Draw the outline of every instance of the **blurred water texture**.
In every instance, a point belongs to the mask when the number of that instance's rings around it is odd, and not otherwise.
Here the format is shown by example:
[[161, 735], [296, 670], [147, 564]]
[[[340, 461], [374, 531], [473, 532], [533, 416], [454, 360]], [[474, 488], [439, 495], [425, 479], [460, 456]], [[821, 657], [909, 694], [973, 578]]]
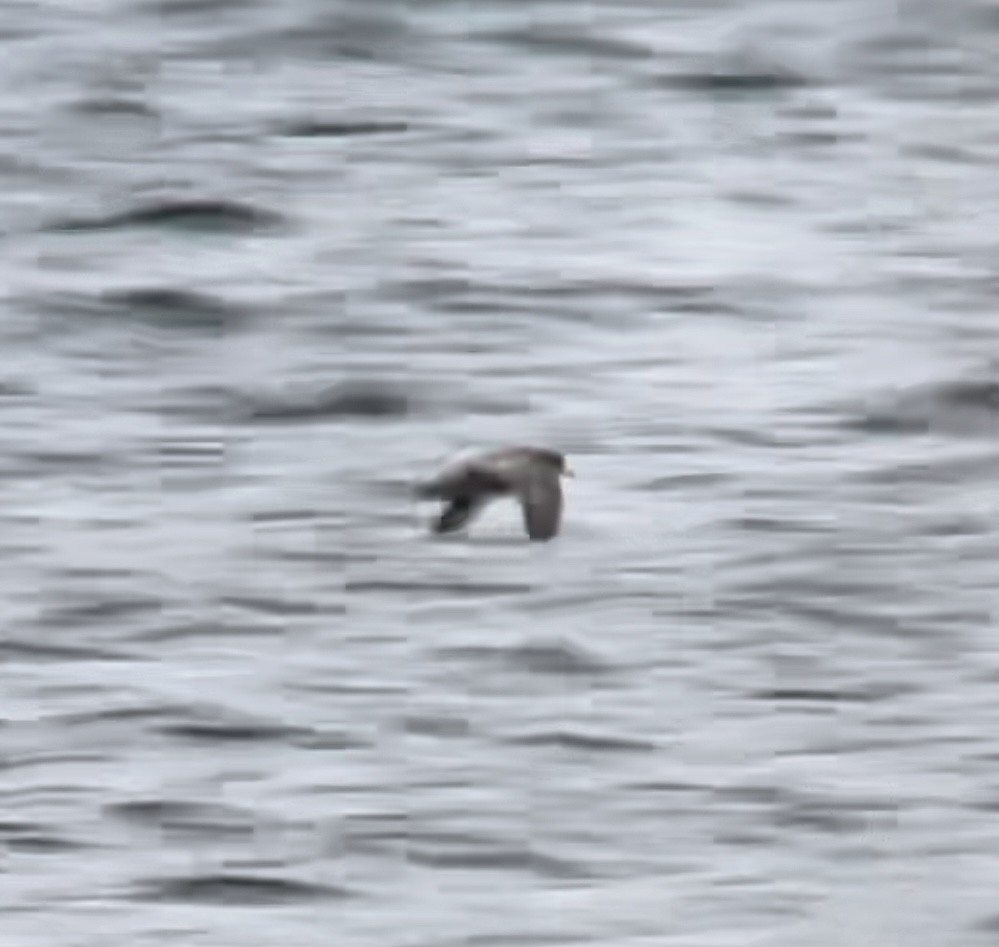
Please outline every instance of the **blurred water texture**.
[[[247, 0], [6, 3], [0, 27], [0, 343], [0, 518], [1, 944], [505, 946], [514, 945], [977, 945], [999, 938], [999, 734], [996, 560], [999, 553], [999, 274], [995, 244], [999, 221], [999, 14], [994, 3], [747, 2], [258, 3]], [[514, 506], [491, 509], [468, 538], [433, 540], [408, 486], [455, 450], [517, 442], [563, 448], [576, 468], [561, 539], [541, 546], [524, 542]]]

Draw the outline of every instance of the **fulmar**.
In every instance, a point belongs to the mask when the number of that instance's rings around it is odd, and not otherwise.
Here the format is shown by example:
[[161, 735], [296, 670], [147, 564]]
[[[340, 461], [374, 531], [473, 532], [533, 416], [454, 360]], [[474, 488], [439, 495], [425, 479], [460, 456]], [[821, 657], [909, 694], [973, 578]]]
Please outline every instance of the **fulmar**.
[[547, 448], [527, 447], [509, 447], [474, 456], [445, 468], [438, 476], [416, 488], [416, 495], [422, 499], [440, 499], [446, 503], [432, 530], [439, 534], [453, 532], [466, 525], [491, 499], [513, 495], [521, 504], [526, 532], [531, 540], [546, 541], [554, 537], [559, 529], [562, 507], [561, 476], [574, 476], [562, 453]]

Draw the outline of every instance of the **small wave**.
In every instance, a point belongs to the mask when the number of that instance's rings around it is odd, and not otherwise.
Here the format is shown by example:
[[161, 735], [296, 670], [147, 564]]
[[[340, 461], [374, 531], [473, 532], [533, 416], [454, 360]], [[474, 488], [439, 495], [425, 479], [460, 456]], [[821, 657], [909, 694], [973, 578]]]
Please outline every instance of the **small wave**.
[[118, 96], [105, 96], [82, 99], [72, 104], [73, 111], [86, 116], [121, 116], [141, 118], [154, 118], [158, 116], [157, 110], [142, 100]]
[[420, 45], [422, 38], [419, 32], [413, 29], [410, 19], [399, 14], [391, 5], [373, 4], [320, 5], [314, 7], [316, 13], [277, 34], [273, 33], [260, 34], [261, 38], [265, 38], [269, 48], [280, 47], [298, 60], [318, 58], [327, 63], [332, 61], [357, 60], [364, 62], [389, 62], [402, 58], [408, 58]]
[[539, 853], [528, 848], [516, 848], [499, 845], [476, 848], [444, 848], [422, 844], [411, 836], [407, 841], [406, 856], [409, 862], [432, 868], [463, 870], [524, 871], [545, 877], [565, 879], [586, 877], [588, 873], [582, 866], [567, 860]]
[[898, 816], [898, 809], [896, 803], [878, 798], [844, 795], [815, 791], [802, 792], [780, 788], [770, 798], [761, 800], [771, 811], [771, 818], [776, 825], [838, 835], [853, 832], [868, 832], [879, 824], [895, 824]]
[[779, 688], [756, 692], [752, 696], [757, 699], [784, 702], [835, 703], [869, 702], [878, 699], [876, 695], [857, 691], [810, 688]]
[[548, 747], [598, 753], [642, 752], [647, 753], [655, 751], [656, 745], [648, 741], [621, 737], [566, 731], [551, 731], [527, 735], [515, 738], [512, 742], [522, 745]]
[[99, 648], [41, 642], [36, 640], [31, 641], [8, 639], [0, 642], [0, 659], [7, 661], [64, 661], [68, 660], [121, 661], [132, 660], [132, 655]]
[[281, 743], [316, 749], [335, 750], [348, 749], [356, 745], [356, 741], [339, 731], [324, 731], [278, 722], [272, 722], [210, 707], [186, 706], [170, 709], [170, 719], [153, 725], [155, 732], [165, 736], [198, 743]]
[[810, 535], [815, 533], [831, 531], [832, 527], [820, 522], [801, 521], [785, 518], [755, 515], [745, 515], [724, 519], [724, 525], [733, 529], [746, 532], [772, 534], [801, 534]]
[[156, 643], [174, 642], [189, 639], [203, 639], [216, 642], [224, 638], [268, 637], [280, 635], [284, 632], [280, 624], [253, 624], [246, 622], [206, 622], [193, 620], [186, 623], [175, 623], [162, 625], [134, 633], [134, 638], [145, 642]]
[[161, 609], [163, 605], [162, 599], [137, 596], [131, 597], [109, 598], [68, 606], [51, 608], [43, 613], [39, 623], [46, 627], [73, 628], [97, 624], [103, 626], [110, 620], [127, 618]]
[[66, 331], [85, 330], [110, 323], [116, 326], [145, 326], [155, 330], [207, 330], [217, 334], [246, 320], [249, 310], [207, 293], [167, 286], [139, 286], [88, 293], [55, 290], [37, 294], [26, 300], [26, 307], [36, 314], [43, 329], [51, 325], [60, 335]]
[[487, 398], [475, 395], [455, 397], [451, 404], [456, 405], [460, 404], [463, 410], [470, 414], [491, 417], [504, 417], [514, 415], [527, 414], [531, 412], [531, 402], [526, 398], [516, 400], [509, 398], [505, 399], [495, 398]]
[[131, 896], [137, 900], [170, 901], [203, 904], [226, 904], [243, 906], [283, 904], [319, 900], [342, 899], [352, 895], [346, 888], [282, 878], [226, 872], [151, 879], [139, 884]]
[[4, 818], [0, 820], [0, 836], [5, 836], [20, 833], [32, 833], [45, 830], [41, 823], [24, 821], [17, 819], [10, 819]]
[[340, 567], [352, 565], [369, 564], [378, 561], [378, 557], [373, 554], [349, 551], [305, 549], [293, 550], [276, 550], [274, 554], [276, 558], [289, 562], [309, 563], [327, 567]]
[[387, 580], [355, 580], [346, 582], [346, 592], [418, 592], [470, 596], [523, 594], [533, 590], [533, 586], [517, 583], [477, 583], [473, 582], [457, 583], [452, 581], [446, 582], [426, 582]]
[[219, 15], [227, 11], [251, 11], [254, 7], [254, 0], [149, 0], [149, 7], [159, 16], [166, 16], [175, 15], [180, 16], [208, 14]]
[[5, 821], [0, 824], [0, 836], [4, 849], [13, 852], [35, 853], [42, 854], [64, 852], [90, 848], [89, 844], [53, 831], [41, 823], [13, 821]]
[[23, 381], [10, 379], [0, 379], [0, 397], [9, 397], [14, 398], [30, 396], [36, 393], [35, 389]]
[[49, 449], [20, 451], [12, 452], [12, 456], [21, 461], [27, 474], [35, 476], [53, 471], [59, 473], [66, 471], [82, 471], [89, 470], [98, 471], [122, 466], [125, 461], [124, 457], [94, 451], [63, 449], [55, 447]]
[[281, 742], [299, 739], [309, 732], [299, 728], [287, 725], [266, 723], [261, 721], [180, 721], [161, 725], [156, 728], [159, 733], [169, 736], [197, 742], [218, 743], [270, 742], [277, 741]]
[[798, 88], [809, 83], [805, 78], [792, 72], [774, 71], [726, 71], [709, 70], [705, 71], [682, 72], [660, 76], [660, 83], [684, 90], [717, 94], [746, 92], [751, 93], [764, 93], [781, 91]]
[[166, 704], [116, 704], [110, 703], [100, 709], [88, 710], [65, 713], [57, 716], [60, 726], [67, 728], [76, 727], [89, 727], [95, 724], [129, 721], [143, 722], [168, 719], [183, 709]]
[[272, 523], [305, 522], [321, 519], [323, 513], [316, 508], [306, 507], [292, 507], [278, 509], [260, 510], [253, 512], [253, 522], [257, 524]]
[[[110, 753], [74, 750], [57, 751], [51, 750], [34, 750], [24, 753], [8, 752], [0, 765], [0, 769], [5, 771], [62, 767], [68, 764], [86, 766], [93, 764], [107, 764], [113, 759]], [[50, 718], [58, 727], [70, 721], [70, 715], [53, 714]]]
[[940, 456], [928, 457], [917, 462], [907, 462], [897, 463], [861, 472], [858, 477], [865, 482], [881, 485], [897, 485], [903, 482], [926, 484], [952, 484], [963, 481], [970, 482], [977, 481], [994, 482], [999, 474], [999, 458], [991, 446], [986, 453], [969, 456]]
[[638, 489], [651, 491], [692, 489], [701, 487], [709, 488], [728, 483], [734, 479], [733, 474], [726, 472], [714, 472], [706, 471], [670, 475], [653, 479], [637, 485]]
[[994, 413], [999, 413], [999, 381], [979, 381], [957, 382], [941, 386], [938, 392], [938, 397], [945, 403], [958, 407], [976, 409], [984, 409]]
[[219, 601], [224, 605], [247, 610], [273, 616], [306, 615], [317, 614], [322, 609], [313, 602], [305, 601], [298, 601], [260, 596], [241, 595], [224, 597]]
[[171, 386], [163, 386], [148, 396], [136, 399], [134, 406], [136, 410], [145, 411], [162, 416], [194, 421], [209, 421], [214, 425], [221, 420], [228, 420], [232, 415], [231, 394], [223, 385], [206, 383]]
[[231, 327], [244, 317], [245, 312], [212, 295], [171, 287], [159, 287], [155, 286], [106, 291], [100, 295], [99, 300], [113, 315], [125, 314], [157, 327], [186, 329], [203, 328], [218, 330]]
[[252, 837], [258, 828], [258, 820], [254, 813], [223, 804], [163, 799], [146, 799], [142, 800], [131, 800], [105, 805], [104, 813], [131, 825], [147, 827], [160, 831], [185, 831], [218, 837]]
[[644, 60], [653, 57], [652, 48], [631, 40], [609, 36], [599, 30], [591, 30], [565, 26], [547, 26], [533, 23], [522, 28], [497, 30], [479, 33], [476, 38], [485, 41], [520, 47], [528, 52], [583, 57], [589, 60]]
[[225, 443], [216, 437], [197, 437], [177, 436], [179, 437], [163, 438], [156, 446], [156, 454], [164, 468], [189, 469], [201, 469], [205, 467], [217, 469], [219, 463], [224, 462], [225, 452]]
[[229, 234], [243, 234], [276, 228], [285, 219], [276, 212], [237, 201], [190, 198], [160, 201], [103, 216], [67, 218], [50, 225], [49, 229], [64, 232], [98, 231], [139, 227], [149, 227]]
[[624, 789], [642, 792], [673, 794], [697, 794], [702, 793], [711, 788], [706, 784], [664, 779], [653, 779], [625, 784]]
[[713, 62], [702, 64], [703, 68], [695, 68], [662, 74], [655, 77], [659, 84], [686, 91], [717, 95], [756, 94], [772, 94], [800, 88], [812, 84], [812, 80], [801, 72], [771, 61], [765, 53], [743, 50], [723, 54]]
[[97, 581], [127, 579], [135, 578], [134, 570], [127, 568], [122, 568], [86, 565], [82, 566], [71, 565], [59, 568], [55, 570], [59, 578], [72, 581], [76, 580]]
[[824, 804], [822, 801], [798, 802], [780, 807], [773, 815], [774, 823], [780, 827], [823, 833], [828, 833], [838, 836], [852, 833], [870, 832], [872, 819], [864, 815], [841, 811], [834, 800]]
[[983, 379], [981, 380], [948, 382], [928, 388], [916, 389], [892, 400], [883, 406], [875, 406], [848, 422], [849, 427], [872, 433], [897, 434], [930, 434], [935, 433], [966, 436], [999, 434], [999, 381]]
[[394, 386], [378, 382], [349, 382], [314, 391], [295, 394], [245, 397], [242, 414], [249, 420], [274, 422], [289, 421], [303, 421], [341, 417], [392, 418], [405, 416], [413, 409], [412, 399]]
[[445, 738], [465, 737], [471, 733], [471, 725], [467, 719], [460, 717], [425, 714], [410, 714], [400, 722], [400, 728], [406, 733], [417, 735]]
[[411, 126], [407, 122], [397, 121], [338, 121], [314, 119], [300, 119], [280, 126], [280, 133], [289, 137], [303, 137], [307, 138], [359, 136], [402, 133], [410, 130]]
[[525, 644], [505, 651], [505, 658], [511, 667], [536, 674], [566, 676], [594, 676], [609, 673], [611, 667], [577, 646], [558, 642], [550, 643]]

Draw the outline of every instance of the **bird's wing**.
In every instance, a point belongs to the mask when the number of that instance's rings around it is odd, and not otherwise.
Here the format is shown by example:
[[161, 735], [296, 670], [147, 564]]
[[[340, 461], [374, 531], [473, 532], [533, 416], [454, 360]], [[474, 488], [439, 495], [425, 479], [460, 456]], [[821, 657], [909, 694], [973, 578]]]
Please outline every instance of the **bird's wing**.
[[559, 529], [562, 507], [562, 493], [558, 473], [552, 469], [531, 469], [518, 486], [518, 495], [522, 506], [525, 525], [528, 535], [532, 540], [546, 540], [555, 536]]
[[482, 501], [469, 497], [457, 497], [449, 502], [440, 515], [433, 528], [436, 533], [448, 533], [459, 529], [468, 523], [480, 510], [482, 506]]
[[511, 487], [509, 476], [504, 468], [477, 458], [453, 463], [440, 472], [434, 479], [417, 487], [417, 496], [426, 499], [436, 498], [445, 499], [453, 499], [458, 497], [502, 493], [508, 491]]

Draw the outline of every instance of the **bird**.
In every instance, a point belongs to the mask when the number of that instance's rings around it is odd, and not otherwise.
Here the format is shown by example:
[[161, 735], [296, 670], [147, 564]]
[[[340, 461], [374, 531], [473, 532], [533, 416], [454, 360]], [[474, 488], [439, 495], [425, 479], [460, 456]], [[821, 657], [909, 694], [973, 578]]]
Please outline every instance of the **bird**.
[[515, 496], [522, 508], [525, 528], [530, 541], [546, 541], [552, 539], [559, 530], [562, 508], [561, 477], [574, 477], [563, 453], [548, 448], [517, 446], [485, 452], [447, 466], [435, 478], [416, 486], [416, 496], [421, 499], [439, 499], [445, 503], [432, 527], [434, 534], [452, 533], [468, 524], [490, 500], [505, 496]]

